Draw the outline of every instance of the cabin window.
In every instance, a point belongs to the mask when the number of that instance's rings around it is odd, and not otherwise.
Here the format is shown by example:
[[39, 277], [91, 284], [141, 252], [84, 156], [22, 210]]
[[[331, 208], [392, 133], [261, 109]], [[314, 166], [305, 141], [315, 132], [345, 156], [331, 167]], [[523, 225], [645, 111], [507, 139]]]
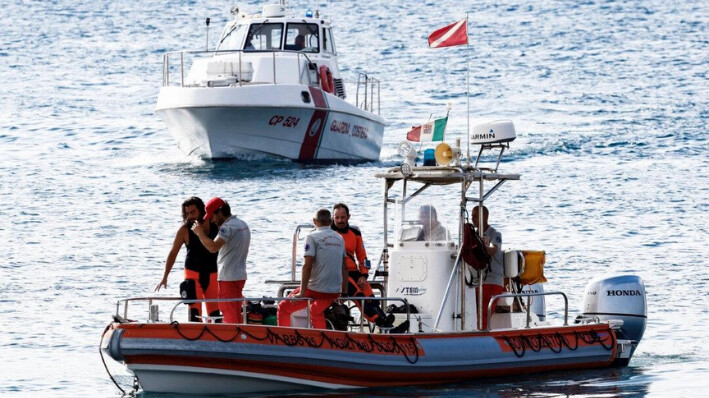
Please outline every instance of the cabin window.
[[244, 43], [244, 51], [261, 51], [280, 50], [282, 37], [283, 25], [279, 23], [253, 23], [250, 27], [247, 37]]
[[319, 52], [319, 43], [318, 26], [317, 24], [295, 23], [288, 23], [287, 26], [284, 49], [287, 50], [315, 53]]
[[219, 51], [240, 50], [245, 36], [246, 35], [247, 25], [233, 23], [226, 26], [223, 33], [221, 38], [217, 46], [217, 50]]
[[332, 34], [332, 30], [329, 28], [324, 28], [323, 31], [323, 46], [324, 52], [331, 53], [336, 53], [334, 42]]

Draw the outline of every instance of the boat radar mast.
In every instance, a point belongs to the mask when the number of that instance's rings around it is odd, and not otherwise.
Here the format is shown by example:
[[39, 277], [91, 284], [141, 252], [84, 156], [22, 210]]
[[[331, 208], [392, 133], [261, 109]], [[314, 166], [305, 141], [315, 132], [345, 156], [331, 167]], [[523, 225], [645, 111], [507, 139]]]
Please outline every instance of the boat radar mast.
[[495, 167], [493, 171], [497, 171], [502, 156], [504, 152], [505, 148], [509, 148], [509, 143], [516, 138], [515, 126], [511, 120], [498, 120], [481, 124], [474, 126], [472, 135], [470, 136], [471, 144], [480, 144], [480, 149], [476, 158], [475, 167], [477, 167], [484, 150], [491, 150], [496, 148], [500, 149]]
[[[454, 185], [459, 184], [461, 188], [458, 219], [458, 239], [451, 254], [456, 260], [451, 268], [448, 283], [441, 292], [445, 292], [433, 323], [433, 328], [450, 328], [451, 318], [442, 316], [447, 312], [451, 302], [457, 303], [456, 317], [458, 330], [482, 329], [482, 317], [476, 317], [477, 325], [470, 309], [466, 309], [466, 305], [474, 305], [476, 314], [482, 314], [485, 310], [482, 306], [482, 275], [480, 270], [476, 271], [472, 281], [478, 287], [477, 294], [466, 285], [462, 264], [460, 260], [464, 225], [467, 221], [469, 205], [482, 206], [489, 196], [507, 181], [520, 179], [520, 175], [498, 173], [499, 164], [504, 151], [516, 137], [514, 125], [511, 120], [498, 120], [474, 126], [470, 141], [481, 146], [474, 166], [461, 164], [460, 138], [453, 147], [444, 142], [439, 144], [434, 151], [436, 166], [419, 166], [415, 164], [417, 152], [411, 143], [406, 141], [399, 144], [398, 151], [404, 158], [402, 165], [376, 177], [385, 178], [385, 201], [384, 216], [387, 220], [388, 203], [398, 203], [401, 207], [395, 211], [404, 220], [405, 209], [410, 200], [419, 195], [431, 186]], [[484, 150], [500, 149], [495, 167], [478, 167]], [[393, 255], [405, 249], [401, 244], [391, 246], [385, 233], [384, 242], [388, 255]], [[397, 201], [389, 197], [390, 189], [397, 182], [402, 182], [401, 198]], [[415, 183], [423, 185], [410, 194], [407, 190], [408, 183]], [[478, 184], [478, 195], [468, 195], [468, 189]], [[449, 297], [454, 296], [456, 280], [459, 290], [456, 298], [449, 301]], [[483, 212], [479, 212], [478, 225], [483, 225]], [[472, 301], [466, 299], [466, 295], [477, 295], [476, 299]], [[494, 183], [491, 188], [486, 189], [485, 183]], [[484, 231], [478, 229], [481, 239]], [[394, 236], [395, 240], [401, 241], [401, 237]], [[388, 272], [389, 260], [385, 266]], [[397, 263], [395, 255], [392, 262]]]

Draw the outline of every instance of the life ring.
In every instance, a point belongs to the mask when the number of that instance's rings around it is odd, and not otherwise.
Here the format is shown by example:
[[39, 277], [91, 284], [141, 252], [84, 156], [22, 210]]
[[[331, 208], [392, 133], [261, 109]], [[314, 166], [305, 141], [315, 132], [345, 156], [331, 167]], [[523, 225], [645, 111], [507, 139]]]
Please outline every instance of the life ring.
[[333, 77], [331, 72], [329, 68], [325, 65], [321, 65], [319, 69], [320, 80], [321, 84], [322, 90], [329, 93], [334, 93], [335, 90], [334, 85]]

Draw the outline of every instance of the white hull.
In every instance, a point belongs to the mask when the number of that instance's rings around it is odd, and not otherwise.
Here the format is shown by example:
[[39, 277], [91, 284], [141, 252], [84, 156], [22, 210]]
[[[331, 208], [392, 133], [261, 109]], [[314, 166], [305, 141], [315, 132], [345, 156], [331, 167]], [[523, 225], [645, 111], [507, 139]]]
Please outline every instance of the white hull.
[[[185, 154], [211, 158], [226, 158], [247, 155], [266, 155], [305, 162], [320, 161], [373, 161], [379, 158], [383, 136], [384, 123], [381, 117], [357, 108], [335, 96], [314, 87], [303, 85], [279, 85], [266, 84], [238, 87], [186, 87], [168, 86], [161, 88], [156, 110], [173, 134], [179, 147]], [[302, 100], [304, 96], [309, 97], [307, 101]]]
[[239, 371], [183, 366], [155, 365], [128, 365], [129, 369], [139, 376], [140, 383], [144, 391], [160, 393], [171, 393], [178, 392], [182, 394], [223, 395], [252, 393], [261, 391], [278, 392], [292, 392], [301, 390], [306, 391], [315, 388], [334, 389], [353, 388], [349, 386], [265, 374]]

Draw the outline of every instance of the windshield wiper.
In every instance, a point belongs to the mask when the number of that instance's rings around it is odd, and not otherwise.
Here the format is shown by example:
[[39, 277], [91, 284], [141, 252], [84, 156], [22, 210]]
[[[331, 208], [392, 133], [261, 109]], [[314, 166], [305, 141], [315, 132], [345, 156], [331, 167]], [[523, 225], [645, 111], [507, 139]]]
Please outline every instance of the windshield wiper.
[[223, 41], [231, 35], [238, 27], [242, 26], [244, 26], [237, 23], [235, 23], [231, 29], [226, 33], [220, 41], [217, 46], [218, 49], [220, 45], [221, 45]]

